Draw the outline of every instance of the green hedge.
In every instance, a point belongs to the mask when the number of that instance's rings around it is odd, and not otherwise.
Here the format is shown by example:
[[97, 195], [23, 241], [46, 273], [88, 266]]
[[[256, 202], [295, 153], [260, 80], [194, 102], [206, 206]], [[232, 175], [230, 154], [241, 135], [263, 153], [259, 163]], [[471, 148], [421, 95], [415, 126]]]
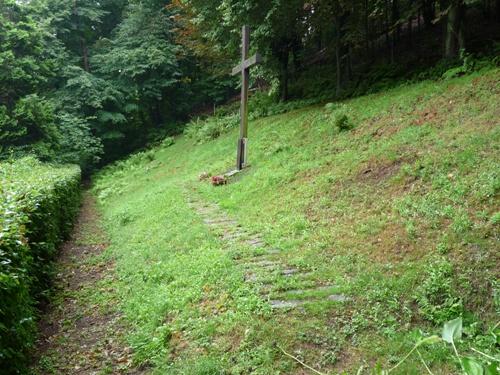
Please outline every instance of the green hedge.
[[76, 166], [58, 166], [40, 163], [35, 158], [24, 158], [16, 161], [0, 163], [0, 368], [3, 374], [22, 373], [27, 363], [27, 355], [34, 342], [36, 333], [36, 307], [49, 285], [53, 260], [58, 246], [69, 234], [80, 203], [80, 169]]

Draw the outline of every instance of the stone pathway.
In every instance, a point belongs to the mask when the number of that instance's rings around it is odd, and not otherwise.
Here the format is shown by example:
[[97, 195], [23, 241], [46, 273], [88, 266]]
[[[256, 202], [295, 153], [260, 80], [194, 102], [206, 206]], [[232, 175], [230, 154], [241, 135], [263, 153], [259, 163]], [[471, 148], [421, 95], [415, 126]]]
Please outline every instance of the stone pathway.
[[[191, 195], [187, 197], [189, 206], [200, 215], [204, 223], [213, 231], [219, 235], [228, 246], [243, 246], [245, 255], [235, 261], [242, 267], [246, 282], [256, 284], [263, 298], [267, 300], [273, 309], [293, 309], [309, 303], [327, 302], [340, 303], [348, 301], [350, 297], [337, 293], [335, 285], [322, 285], [311, 279], [312, 272], [287, 265], [279, 256], [283, 253], [278, 249], [270, 247], [259, 234], [251, 233], [244, 229], [235, 219], [230, 217], [216, 204], [205, 202], [198, 198]], [[276, 284], [279, 279], [279, 288]]]

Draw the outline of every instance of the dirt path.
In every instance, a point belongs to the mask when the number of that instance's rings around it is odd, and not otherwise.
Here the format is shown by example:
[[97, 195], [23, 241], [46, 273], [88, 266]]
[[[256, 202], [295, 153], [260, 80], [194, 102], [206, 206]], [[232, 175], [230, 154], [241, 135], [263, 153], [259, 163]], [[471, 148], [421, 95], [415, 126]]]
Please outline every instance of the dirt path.
[[125, 327], [117, 308], [117, 297], [113, 287], [114, 270], [112, 261], [107, 259], [104, 252], [106, 248], [106, 236], [99, 226], [100, 222], [94, 199], [89, 193], [85, 191], [81, 211], [71, 239], [63, 245], [57, 262], [53, 293], [50, 304], [43, 313], [40, 325], [40, 335], [37, 345], [34, 374], [135, 374], [143, 372], [132, 369], [131, 351], [123, 341]]

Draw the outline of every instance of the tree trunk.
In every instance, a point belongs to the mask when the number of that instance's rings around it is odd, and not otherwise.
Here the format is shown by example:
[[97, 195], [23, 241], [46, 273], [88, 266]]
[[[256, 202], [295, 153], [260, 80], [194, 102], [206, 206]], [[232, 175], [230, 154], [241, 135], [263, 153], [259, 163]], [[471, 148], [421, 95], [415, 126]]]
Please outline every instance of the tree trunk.
[[162, 124], [163, 122], [163, 117], [161, 109], [161, 102], [159, 101], [158, 100], [155, 104], [155, 121], [157, 126]]
[[452, 59], [457, 58], [461, 49], [465, 48], [464, 24], [465, 8], [462, 0], [455, 0], [451, 2], [446, 19], [445, 51], [444, 54], [445, 58]]
[[389, 21], [389, 13], [388, 0], [385, 0], [384, 5], [385, 3], [385, 9], [384, 13], [385, 19], [385, 37], [387, 49], [390, 49], [391, 45], [390, 40], [390, 35], [389, 30], [390, 32]]
[[432, 22], [435, 16], [434, 11], [433, 0], [424, 0], [422, 8], [423, 12], [424, 23], [426, 27], [428, 27], [432, 26]]
[[340, 51], [340, 47], [337, 42], [337, 44], [335, 48], [336, 68], [336, 95], [339, 96], [341, 91], [341, 81], [342, 83], [341, 76], [341, 64]]
[[288, 67], [289, 53], [288, 51], [284, 54], [282, 62], [281, 87], [281, 100], [284, 101], [288, 100], [288, 86], [289, 74]]
[[412, 22], [413, 20], [411, 16], [408, 19], [408, 42], [410, 47], [414, 46], [413, 45], [413, 32], [412, 28], [413, 22]]
[[421, 8], [418, 9], [417, 18], [417, 32], [420, 33], [421, 29]]
[[82, 37], [80, 41], [82, 52], [83, 67], [86, 72], [90, 72], [90, 67], [88, 53], [88, 49], [85, 41]]
[[490, 20], [491, 18], [492, 13], [491, 10], [491, 1], [489, 0], [485, 0], [483, 6], [483, 14], [485, 18], [485, 19]]
[[398, 0], [392, 0], [391, 19], [392, 26], [393, 32], [393, 39], [395, 39], [395, 41], [399, 41], [400, 37], [401, 29], [401, 27], [399, 23], [400, 14], [399, 9], [399, 5]]
[[351, 81], [353, 76], [352, 57], [352, 50], [350, 45], [348, 45], [347, 48], [347, 79], [349, 83]]
[[365, 39], [364, 44], [365, 42], [365, 49], [367, 53], [369, 50], [370, 41], [369, 26], [369, 15], [368, 0], [364, 0], [364, 27]]

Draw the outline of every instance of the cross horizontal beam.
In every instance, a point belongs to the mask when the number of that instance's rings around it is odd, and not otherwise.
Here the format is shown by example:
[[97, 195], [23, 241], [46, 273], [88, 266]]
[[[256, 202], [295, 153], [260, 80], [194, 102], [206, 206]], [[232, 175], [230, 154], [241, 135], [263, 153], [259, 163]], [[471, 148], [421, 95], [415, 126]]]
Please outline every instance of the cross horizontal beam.
[[258, 53], [257, 53], [243, 62], [243, 63], [233, 68], [232, 73], [233, 76], [238, 74], [242, 72], [244, 70], [248, 69], [253, 66], [261, 63], [262, 62], [262, 58], [260, 54]]

